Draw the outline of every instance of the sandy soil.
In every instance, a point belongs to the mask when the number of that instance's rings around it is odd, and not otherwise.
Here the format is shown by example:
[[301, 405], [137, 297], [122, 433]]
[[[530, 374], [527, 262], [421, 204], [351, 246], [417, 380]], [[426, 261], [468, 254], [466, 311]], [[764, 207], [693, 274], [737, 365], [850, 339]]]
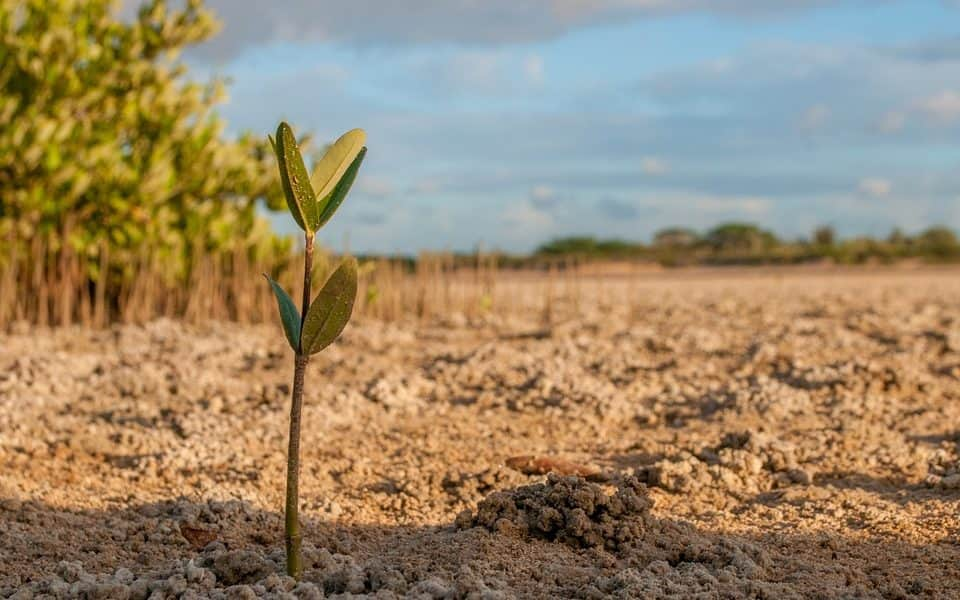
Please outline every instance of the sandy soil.
[[291, 357], [278, 327], [187, 326], [169, 321], [97, 331], [30, 332], [16, 326], [0, 339], [0, 598], [312, 598], [366, 594], [380, 598], [646, 597], [655, 598], [960, 598], [960, 272], [942, 272], [738, 275], [648, 279], [555, 309], [555, 323], [545, 328], [536, 315], [404, 325], [358, 323], [309, 367], [303, 446], [302, 498], [308, 569], [299, 585], [283, 576], [281, 514]]

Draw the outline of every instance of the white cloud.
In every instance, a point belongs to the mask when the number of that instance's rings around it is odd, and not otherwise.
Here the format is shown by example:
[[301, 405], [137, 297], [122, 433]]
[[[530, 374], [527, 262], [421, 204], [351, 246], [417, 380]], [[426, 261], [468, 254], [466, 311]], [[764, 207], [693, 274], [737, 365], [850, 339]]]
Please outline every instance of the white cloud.
[[556, 199], [556, 194], [553, 188], [549, 186], [541, 184], [533, 187], [529, 194], [531, 203], [538, 208], [547, 208], [553, 205]]
[[663, 160], [659, 158], [651, 156], [642, 158], [641, 163], [641, 169], [644, 174], [651, 175], [662, 175], [667, 173], [670, 169], [669, 165]]
[[480, 93], [496, 93], [503, 90], [506, 75], [503, 55], [500, 51], [471, 50], [457, 53], [449, 57], [427, 57], [413, 69], [420, 74], [423, 80], [430, 83], [432, 91], [441, 89], [447, 92], [475, 94]]
[[[208, 4], [225, 23], [223, 33], [200, 49], [200, 53], [219, 58], [229, 58], [250, 47], [281, 41], [329, 41], [368, 46], [439, 43], [487, 44], [522, 43], [555, 38], [571, 31], [597, 24], [620, 23], [645, 17], [689, 13], [724, 15], [733, 18], [777, 15], [838, 2], [843, 0], [447, 0], [410, 0], [402, 2], [385, 2], [381, 0], [287, 0], [273, 3], [256, 0], [208, 0]], [[134, 0], [125, 0], [123, 14], [133, 15]]]
[[[790, 42], [768, 42], [751, 47], [726, 59], [726, 66], [718, 71], [715, 59], [654, 74], [639, 83], [639, 89], [652, 96], [665, 110], [681, 106], [689, 110], [699, 110], [703, 107], [729, 117], [738, 118], [745, 127], [768, 127], [767, 137], [782, 142], [782, 127], [775, 119], [793, 120], [800, 128], [822, 130], [824, 139], [902, 131], [920, 114], [937, 123], [960, 123], [960, 88], [944, 89], [944, 81], [955, 81], [960, 74], [960, 61], [928, 60], [915, 56], [914, 47], [873, 46], [854, 43], [839, 43], [833, 46], [801, 44]], [[917, 136], [937, 134], [918, 130], [913, 132]]]
[[937, 121], [949, 123], [960, 119], [960, 92], [952, 90], [945, 90], [922, 100], [918, 104], [918, 109]]
[[[761, 26], [721, 57], [708, 47], [702, 60], [652, 61], [630, 69], [581, 70], [571, 65], [573, 43], [592, 43], [602, 30], [553, 45], [492, 46], [459, 43], [406, 47], [388, 44], [415, 43], [430, 31], [386, 32], [380, 47], [359, 52], [341, 45], [375, 40], [375, 29], [357, 29], [319, 39], [336, 41], [288, 66], [281, 59], [302, 49], [285, 46], [250, 54], [227, 67], [243, 88], [226, 108], [231, 125], [262, 130], [282, 116], [308, 132], [360, 124], [371, 133], [371, 158], [364, 172], [386, 179], [357, 185], [384, 194], [394, 181], [398, 204], [432, 209], [431, 227], [391, 220], [400, 248], [442, 247], [448, 238], [470, 244], [479, 239], [516, 249], [554, 234], [587, 233], [637, 238], [657, 227], [678, 224], [707, 228], [726, 220], [748, 220], [792, 235], [806, 232], [823, 220], [853, 232], [881, 232], [894, 224], [912, 225], [893, 208], [920, 213], [918, 224], [942, 219], [947, 201], [960, 190], [960, 174], [951, 179], [952, 161], [941, 152], [945, 132], [921, 124], [950, 118], [960, 75], [960, 60], [928, 59], [898, 52], [902, 48], [839, 29], [819, 43], [771, 42]], [[311, 76], [301, 77], [314, 59], [338, 63], [348, 75], [334, 91]], [[497, 7], [508, 13], [517, 8], [500, 1], [448, 0], [463, 11], [463, 20]], [[265, 85], [274, 58], [292, 85]], [[427, 19], [442, 18], [449, 6], [421, 9]], [[388, 243], [371, 234], [363, 234], [372, 248]], [[580, 18], [576, 10], [554, 21]], [[688, 0], [668, 0], [673, 7], [685, 6]], [[602, 217], [637, 213], [636, 219]], [[548, 80], [549, 88], [537, 88], [536, 80]], [[270, 93], [288, 87], [299, 94]], [[590, 0], [582, 0], [583, 11], [593, 10]], [[623, 52], [643, 51], [640, 42]], [[927, 184], [925, 174], [944, 178]], [[804, 133], [802, 126], [817, 130], [815, 136]], [[903, 132], [880, 140], [879, 133]], [[348, 2], [332, 11], [350, 11]], [[784, 20], [784, 29], [801, 22]]]
[[858, 191], [863, 194], [876, 198], [887, 197], [891, 192], [893, 187], [891, 182], [886, 179], [875, 177], [869, 177], [861, 180], [858, 185]]
[[[463, 49], [453, 48], [427, 53], [411, 52], [413, 58], [399, 59], [396, 69], [392, 70], [394, 77], [391, 93], [400, 92], [435, 100], [449, 96], [474, 100], [480, 97], [504, 98], [525, 90], [532, 90], [543, 85], [546, 78], [545, 62], [541, 56], [502, 49], [481, 48]], [[398, 52], [396, 56], [405, 57], [404, 52]]]
[[519, 232], [526, 233], [530, 233], [535, 235], [540, 234], [554, 226], [554, 220], [551, 214], [545, 210], [540, 209], [529, 202], [522, 202], [508, 206], [504, 211], [502, 215], [502, 220], [505, 225]]

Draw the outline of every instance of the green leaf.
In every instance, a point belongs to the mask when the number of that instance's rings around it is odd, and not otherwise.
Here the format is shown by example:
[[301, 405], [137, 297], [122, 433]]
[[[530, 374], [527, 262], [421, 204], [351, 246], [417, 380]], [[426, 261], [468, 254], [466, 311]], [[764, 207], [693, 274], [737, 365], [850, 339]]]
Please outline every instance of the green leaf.
[[317, 197], [322, 200], [318, 205], [317, 215], [326, 213], [326, 204], [338, 184], [363, 148], [366, 140], [366, 133], [361, 129], [353, 129], [342, 135], [326, 152], [314, 169], [313, 178], [314, 189], [318, 190]]
[[358, 265], [355, 259], [350, 258], [343, 261], [328, 279], [317, 296], [309, 307], [302, 331], [302, 352], [306, 354], [314, 354], [324, 349], [337, 339], [350, 319], [357, 294]]
[[298, 225], [307, 233], [314, 233], [317, 228], [318, 213], [315, 194], [301, 154], [298, 147], [291, 128], [287, 123], [281, 121], [277, 131], [275, 145], [279, 166], [282, 187], [291, 213]]
[[367, 151], [367, 147], [363, 147], [345, 172], [342, 177], [329, 196], [324, 199], [319, 205], [324, 207], [319, 217], [318, 229], [327, 223], [345, 199], [353, 184]]
[[275, 281], [264, 274], [274, 293], [277, 299], [279, 312], [285, 334], [292, 349], [296, 352], [300, 352], [301, 318], [296, 306], [293, 301], [283, 288]]

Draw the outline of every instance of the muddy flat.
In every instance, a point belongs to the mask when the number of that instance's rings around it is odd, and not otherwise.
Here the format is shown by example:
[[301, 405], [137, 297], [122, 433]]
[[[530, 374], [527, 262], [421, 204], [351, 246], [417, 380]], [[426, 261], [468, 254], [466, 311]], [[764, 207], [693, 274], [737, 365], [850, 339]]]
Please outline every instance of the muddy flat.
[[719, 274], [700, 277], [649, 277], [560, 301], [547, 313], [494, 307], [489, 315], [391, 323], [359, 321], [308, 366], [301, 483], [307, 569], [299, 584], [283, 575], [282, 507], [292, 357], [278, 326], [193, 325], [164, 321], [94, 330], [40, 331], [16, 324], [0, 338], [0, 598], [310, 598], [367, 595], [383, 598], [960, 598], [960, 271]]

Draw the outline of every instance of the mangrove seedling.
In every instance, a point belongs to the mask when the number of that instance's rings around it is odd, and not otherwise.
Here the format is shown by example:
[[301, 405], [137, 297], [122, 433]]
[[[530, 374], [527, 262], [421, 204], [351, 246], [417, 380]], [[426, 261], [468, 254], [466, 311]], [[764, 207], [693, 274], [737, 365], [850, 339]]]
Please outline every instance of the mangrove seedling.
[[275, 138], [270, 138], [277, 158], [282, 188], [291, 214], [305, 236], [302, 307], [299, 311], [287, 292], [275, 281], [265, 275], [277, 299], [281, 321], [286, 338], [294, 352], [294, 371], [289, 428], [285, 514], [285, 538], [288, 575], [298, 580], [302, 575], [302, 536], [299, 519], [299, 452], [302, 402], [306, 367], [310, 356], [329, 346], [342, 332], [351, 316], [357, 293], [358, 266], [354, 259], [346, 258], [331, 274], [316, 297], [311, 302], [311, 283], [314, 241], [317, 231], [327, 223], [345, 199], [355, 179], [366, 152], [364, 130], [353, 129], [342, 136], [325, 152], [309, 177], [302, 155], [289, 125], [283, 122], [278, 127]]

